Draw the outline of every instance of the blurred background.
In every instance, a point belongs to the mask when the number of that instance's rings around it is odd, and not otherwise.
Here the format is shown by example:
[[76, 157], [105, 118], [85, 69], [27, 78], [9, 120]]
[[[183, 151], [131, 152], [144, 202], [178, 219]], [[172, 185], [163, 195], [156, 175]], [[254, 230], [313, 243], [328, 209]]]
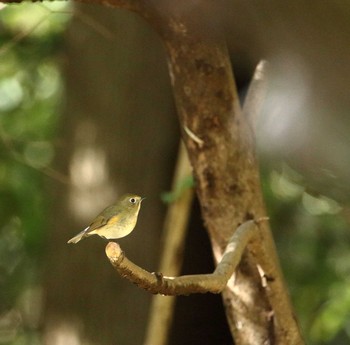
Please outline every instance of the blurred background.
[[[160, 40], [151, 27], [133, 13], [90, 5], [78, 5], [62, 2], [46, 2], [42, 4], [0, 5], [0, 344], [18, 345], [141, 344], [145, 335], [151, 296], [118, 276], [104, 257], [105, 241], [92, 237], [74, 246], [65, 244], [67, 240], [85, 227], [98, 212], [124, 192], [131, 192], [146, 196], [135, 232], [119, 242], [130, 259], [150, 271], [156, 271], [162, 243], [162, 224], [167, 206], [160, 197], [170, 189], [179, 141], [179, 130], [163, 48]], [[262, 58], [268, 61], [266, 98], [256, 125], [257, 145], [261, 168], [262, 185], [280, 258], [297, 316], [308, 344], [350, 344], [350, 265], [349, 198], [350, 137], [349, 96], [350, 74], [350, 4], [339, 1], [310, 2], [302, 1], [235, 1], [222, 2], [222, 8], [203, 7], [212, 23], [224, 29], [240, 94], [243, 100], [256, 65]], [[219, 295], [178, 297], [169, 344], [232, 344]], [[199, 207], [195, 201], [186, 242], [183, 273], [205, 273], [213, 268], [209, 241], [201, 223]], [[195, 12], [200, 5], [187, 3], [177, 11]]]

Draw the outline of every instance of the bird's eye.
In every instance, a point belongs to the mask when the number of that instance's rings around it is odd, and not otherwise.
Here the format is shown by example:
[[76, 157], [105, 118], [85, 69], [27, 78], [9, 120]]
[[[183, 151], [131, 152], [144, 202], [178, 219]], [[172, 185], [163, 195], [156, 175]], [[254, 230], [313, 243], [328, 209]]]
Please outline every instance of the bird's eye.
[[129, 201], [133, 204], [137, 203], [136, 202], [136, 199], [134, 198], [130, 198]]

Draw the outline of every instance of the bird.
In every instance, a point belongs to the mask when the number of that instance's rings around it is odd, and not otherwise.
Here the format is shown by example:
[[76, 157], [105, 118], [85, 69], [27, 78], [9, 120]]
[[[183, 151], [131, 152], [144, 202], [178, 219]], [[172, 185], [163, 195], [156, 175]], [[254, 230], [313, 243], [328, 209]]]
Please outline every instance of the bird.
[[128, 193], [124, 195], [114, 204], [106, 208], [91, 222], [89, 226], [68, 241], [67, 243], [71, 243], [75, 244], [83, 239], [92, 235], [98, 235], [103, 238], [108, 239], [116, 239], [124, 237], [128, 235], [132, 232], [136, 225], [139, 211], [141, 206], [141, 202], [145, 199], [137, 195]]

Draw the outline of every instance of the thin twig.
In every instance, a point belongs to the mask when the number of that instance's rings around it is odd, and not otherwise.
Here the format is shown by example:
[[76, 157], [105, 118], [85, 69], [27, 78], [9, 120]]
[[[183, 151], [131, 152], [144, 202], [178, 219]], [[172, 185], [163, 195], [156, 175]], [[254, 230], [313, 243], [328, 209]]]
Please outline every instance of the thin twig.
[[195, 142], [200, 146], [198, 147], [202, 147], [204, 145], [204, 141], [201, 139], [196, 135], [185, 125], [183, 127], [186, 134]]
[[0, 139], [13, 159], [19, 163], [31, 168], [42, 174], [51, 178], [58, 181], [63, 184], [70, 184], [70, 180], [69, 177], [52, 168], [48, 166], [44, 167], [38, 167], [25, 160], [25, 159], [15, 148], [12, 138], [4, 132], [0, 126]]

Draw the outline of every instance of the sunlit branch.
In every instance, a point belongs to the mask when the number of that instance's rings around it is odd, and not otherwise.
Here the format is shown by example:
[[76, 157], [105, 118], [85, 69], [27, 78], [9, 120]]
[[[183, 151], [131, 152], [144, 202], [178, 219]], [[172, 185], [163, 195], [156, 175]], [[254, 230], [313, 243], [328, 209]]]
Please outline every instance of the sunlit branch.
[[256, 132], [256, 129], [259, 115], [262, 109], [263, 101], [265, 100], [267, 88], [268, 78], [267, 72], [268, 66], [268, 62], [265, 60], [261, 60], [256, 67], [253, 77], [250, 83], [243, 107], [243, 113], [246, 118], [248, 118], [250, 124], [254, 132]]
[[164, 276], [160, 273], [151, 273], [145, 270], [133, 263], [128, 259], [118, 244], [110, 241], [106, 247], [106, 254], [112, 265], [122, 277], [126, 278], [138, 286], [154, 294], [171, 295], [188, 295], [196, 293], [220, 293], [226, 286], [228, 281], [234, 272], [239, 263], [246, 246], [253, 236], [258, 230], [258, 226], [261, 221], [267, 220], [267, 218], [262, 218], [256, 221], [251, 220], [244, 223], [237, 228], [227, 245], [222, 258], [213, 273], [209, 274], [187, 275], [176, 277], [170, 277]]

